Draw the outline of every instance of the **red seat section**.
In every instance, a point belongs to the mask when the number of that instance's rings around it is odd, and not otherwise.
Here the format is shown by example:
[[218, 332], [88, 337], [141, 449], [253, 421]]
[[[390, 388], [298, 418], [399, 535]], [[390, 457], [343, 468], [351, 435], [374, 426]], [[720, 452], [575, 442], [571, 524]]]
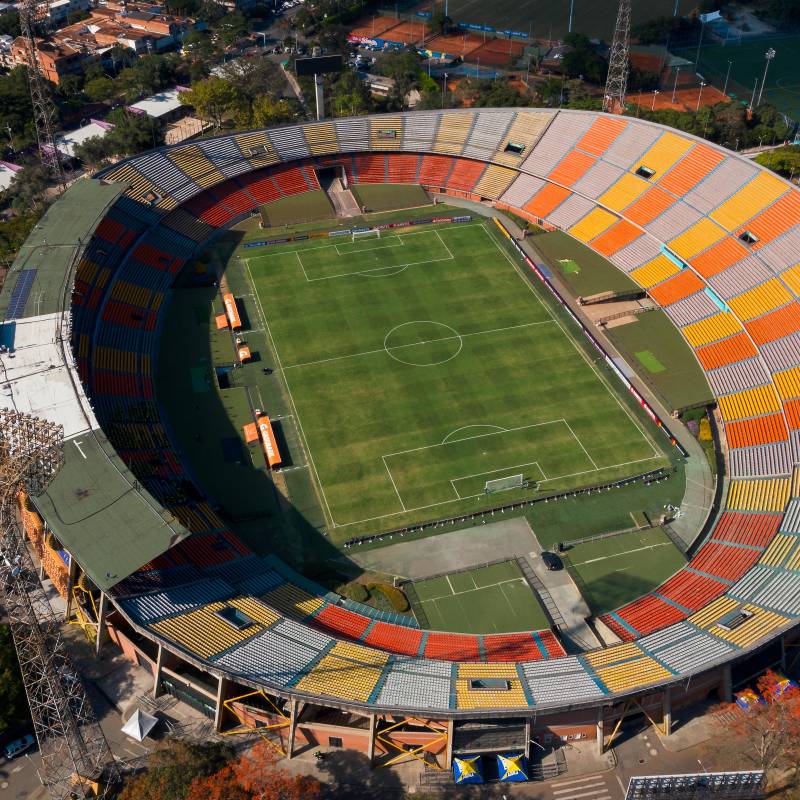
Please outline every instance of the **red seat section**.
[[370, 618], [365, 616], [334, 605], [327, 605], [309, 621], [312, 626], [334, 636], [343, 636], [353, 639], [360, 639], [371, 622]]
[[697, 610], [730, 588], [727, 584], [699, 574], [684, 568], [677, 573], [656, 589], [657, 593], [693, 612]]
[[390, 183], [418, 183], [417, 177], [419, 169], [421, 157], [416, 155], [391, 154], [388, 158], [388, 179]]
[[761, 556], [761, 551], [747, 547], [726, 544], [710, 541], [702, 546], [690, 563], [692, 568], [732, 581], [738, 580], [755, 562]]
[[449, 660], [478, 661], [480, 657], [477, 637], [473, 635], [431, 632], [428, 636], [424, 652], [425, 657]]
[[450, 175], [447, 181], [447, 188], [458, 190], [458, 191], [471, 192], [487, 166], [480, 162], [463, 159], [457, 159]]
[[311, 188], [308, 184], [302, 170], [298, 167], [287, 167], [272, 171], [272, 177], [275, 184], [283, 195], [291, 195], [307, 191]]
[[721, 515], [713, 534], [713, 540], [766, 547], [777, 532], [781, 522], [781, 514], [763, 514], [727, 511]]
[[508, 661], [541, 660], [544, 656], [535, 639], [533, 633], [517, 633], [484, 635], [483, 640], [483, 650], [487, 661]]
[[444, 187], [453, 164], [453, 158], [448, 156], [430, 155], [425, 155], [422, 159], [419, 180], [420, 184], [438, 187]]
[[[614, 614], [642, 635], [648, 634], [681, 620], [687, 616], [686, 612], [658, 597], [651, 594], [639, 598], [632, 602], [616, 610]], [[602, 620], [626, 641], [636, 638], [633, 634], [610, 615], [603, 615]], [[620, 634], [620, 628], [625, 634]]]
[[377, 621], [364, 638], [366, 644], [391, 652], [413, 656], [418, 654], [424, 633], [418, 629]]
[[552, 631], [548, 630], [536, 632], [545, 649], [548, 657], [561, 657], [566, 655], [566, 651], [561, 643]]
[[259, 205], [269, 203], [281, 196], [280, 190], [272, 180], [268, 170], [259, 170], [239, 177], [238, 181], [242, 187]]
[[385, 183], [387, 174], [387, 155], [380, 155], [365, 154], [353, 156], [353, 166], [345, 165], [348, 181], [355, 183]]

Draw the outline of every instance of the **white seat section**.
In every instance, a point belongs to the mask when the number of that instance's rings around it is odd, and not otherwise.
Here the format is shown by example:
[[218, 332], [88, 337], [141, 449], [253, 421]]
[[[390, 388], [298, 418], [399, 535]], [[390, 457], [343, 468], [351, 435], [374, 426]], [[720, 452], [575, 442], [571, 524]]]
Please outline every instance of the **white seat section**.
[[418, 709], [425, 708], [444, 710], [450, 708], [451, 692], [451, 682], [450, 677], [443, 677], [423, 676], [418, 674], [392, 669], [388, 674], [378, 697], [378, 703], [387, 706], [395, 706]]
[[749, 256], [744, 259], [728, 267], [715, 275], [711, 276], [707, 281], [716, 293], [720, 295], [723, 299], [728, 300], [763, 283], [771, 277], [769, 272], [763, 265], [759, 259], [753, 256]]
[[684, 326], [708, 317], [718, 312], [719, 308], [711, 299], [705, 291], [700, 291], [696, 293], [664, 307], [664, 311], [677, 326]]
[[499, 201], [518, 208], [522, 208], [533, 196], [537, 192], [547, 183], [544, 180], [530, 175], [520, 174], [512, 183], [499, 199]]
[[205, 604], [231, 596], [234, 592], [230, 585], [218, 579], [205, 579], [198, 582], [173, 588], [120, 601], [127, 613], [138, 622], [145, 624], [170, 616], [186, 612]]
[[789, 473], [793, 465], [792, 449], [787, 441], [742, 448], [731, 448], [729, 452], [729, 466], [730, 476], [746, 478], [772, 475], [777, 476]]
[[662, 132], [660, 128], [640, 122], [630, 121], [628, 125], [603, 154], [602, 159], [627, 171], [631, 169], [660, 136]]
[[432, 150], [442, 112], [419, 112], [413, 115], [413, 119], [407, 119], [403, 129], [402, 149], [406, 151], [421, 152], [428, 152]]
[[481, 111], [477, 113], [474, 125], [461, 154], [467, 157], [489, 160], [500, 145], [505, 137], [515, 115], [514, 111], [509, 110], [505, 111]]
[[724, 160], [703, 180], [685, 195], [684, 201], [704, 215], [708, 213], [718, 206], [750, 180], [758, 171], [757, 167], [738, 158], [729, 157]]
[[573, 148], [576, 143], [591, 125], [594, 120], [593, 115], [583, 114], [559, 114], [551, 123], [523, 163], [521, 169], [524, 172], [542, 177], [546, 177], [552, 170]]
[[610, 259], [614, 264], [625, 272], [629, 273], [655, 258], [662, 250], [661, 244], [654, 238], [647, 236], [643, 236], [613, 254]]
[[562, 203], [547, 217], [547, 221], [560, 228], [565, 229], [570, 227], [596, 207], [592, 201], [586, 198], [573, 194]]
[[179, 187], [192, 189], [190, 193], [181, 199], [186, 199], [193, 194], [200, 191], [200, 187], [188, 178], [189, 177], [162, 153], [152, 153], [135, 159], [135, 166], [143, 175], [159, 187], [162, 196], [172, 196]]
[[701, 219], [703, 215], [682, 201], [677, 201], [651, 222], [645, 226], [646, 231], [663, 243], [675, 238]]
[[717, 396], [741, 391], [769, 383], [770, 377], [762, 362], [757, 358], [752, 358], [730, 365], [707, 371], [706, 376], [712, 389]]
[[595, 199], [599, 198], [603, 194], [624, 174], [625, 170], [620, 167], [605, 161], [599, 160], [571, 187], [577, 193]]
[[778, 273], [798, 263], [800, 250], [800, 230], [796, 225], [786, 233], [758, 249], [757, 255], [772, 271]]
[[286, 161], [309, 157], [311, 154], [300, 126], [290, 126], [292, 127], [279, 128], [268, 131], [269, 138], [276, 152], [282, 161]]

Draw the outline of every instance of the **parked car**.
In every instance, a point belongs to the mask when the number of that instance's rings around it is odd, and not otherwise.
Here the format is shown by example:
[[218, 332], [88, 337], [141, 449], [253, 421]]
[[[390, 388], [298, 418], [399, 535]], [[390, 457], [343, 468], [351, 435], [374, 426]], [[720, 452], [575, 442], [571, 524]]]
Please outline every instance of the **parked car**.
[[542, 551], [541, 556], [542, 560], [548, 570], [553, 571], [559, 570], [563, 568], [563, 561], [555, 554], [548, 551]]
[[35, 743], [35, 739], [32, 735], [28, 734], [12, 742], [5, 747], [5, 755], [7, 759], [12, 759], [22, 754], [32, 747]]

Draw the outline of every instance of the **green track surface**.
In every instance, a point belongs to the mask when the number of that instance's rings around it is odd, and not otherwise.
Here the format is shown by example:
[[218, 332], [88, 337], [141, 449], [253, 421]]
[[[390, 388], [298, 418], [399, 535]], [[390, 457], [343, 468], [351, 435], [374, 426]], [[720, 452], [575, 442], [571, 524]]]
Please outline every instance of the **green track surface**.
[[370, 211], [381, 211], [413, 208], [430, 204], [430, 198], [421, 186], [405, 184], [361, 184], [350, 187], [361, 208], [365, 207]]
[[500, 633], [549, 628], [549, 621], [540, 603], [525, 581], [516, 562], [509, 561], [468, 571], [455, 573], [413, 583], [418, 599], [414, 604], [415, 613], [422, 610], [432, 630], [469, 633]]
[[[637, 369], [638, 374], [660, 397], [668, 409], [672, 410], [710, 403], [713, 397], [705, 377], [693, 353], [674, 325], [663, 311], [657, 310], [637, 315], [634, 322], [605, 330], [606, 335], [633, 368], [645, 366]], [[664, 367], [659, 370], [650, 369], [657, 364]], [[643, 360], [638, 357], [643, 353], [648, 353]]]
[[281, 198], [261, 207], [261, 213], [265, 226], [274, 226], [298, 223], [306, 223], [335, 218], [335, 212], [325, 191], [321, 190], [315, 190]]
[[[652, 433], [618, 396], [520, 271], [492, 224], [475, 223], [385, 232], [381, 239], [311, 241], [240, 251], [263, 311], [263, 320], [251, 318], [251, 327], [266, 326], [288, 389], [294, 427], [303, 437], [329, 513], [329, 534], [335, 543], [361, 533], [479, 509], [500, 502], [498, 495], [484, 496], [485, 481], [523, 472], [543, 492], [593, 484], [642, 472], [668, 463], [661, 450], [653, 446]], [[503, 492], [502, 502], [531, 495], [530, 489]]]
[[567, 234], [561, 231], [555, 231], [538, 235], [529, 240], [544, 258], [551, 270], [558, 275], [574, 296], [588, 296], [602, 292], [636, 290], [640, 288], [626, 275], [607, 260]]
[[685, 564], [685, 558], [660, 528], [623, 534], [574, 546], [565, 555], [565, 562], [587, 602], [596, 614], [604, 613], [632, 600], [653, 589]]

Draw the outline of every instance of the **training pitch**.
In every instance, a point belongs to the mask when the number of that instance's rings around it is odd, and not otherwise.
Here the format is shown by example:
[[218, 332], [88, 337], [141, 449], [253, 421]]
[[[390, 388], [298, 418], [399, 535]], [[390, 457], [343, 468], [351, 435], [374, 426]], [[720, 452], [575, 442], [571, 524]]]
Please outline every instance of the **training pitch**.
[[[558, 317], [528, 279], [525, 267], [489, 220], [384, 231], [380, 239], [318, 239], [239, 251], [257, 296], [261, 321], [271, 339], [290, 402], [292, 419], [303, 441], [310, 470], [316, 477], [329, 525], [338, 539], [352, 534], [468, 512], [544, 492], [594, 484], [642, 472], [668, 463], [645, 423], [638, 418], [576, 339], [578, 329]], [[485, 494], [486, 481], [521, 475], [525, 487]]]
[[428, 629], [464, 633], [502, 633], [549, 628], [550, 623], [540, 603], [525, 581], [519, 568], [513, 560], [466, 571], [462, 571], [415, 582], [412, 587], [416, 595], [412, 604], [416, 616], [427, 619]]

